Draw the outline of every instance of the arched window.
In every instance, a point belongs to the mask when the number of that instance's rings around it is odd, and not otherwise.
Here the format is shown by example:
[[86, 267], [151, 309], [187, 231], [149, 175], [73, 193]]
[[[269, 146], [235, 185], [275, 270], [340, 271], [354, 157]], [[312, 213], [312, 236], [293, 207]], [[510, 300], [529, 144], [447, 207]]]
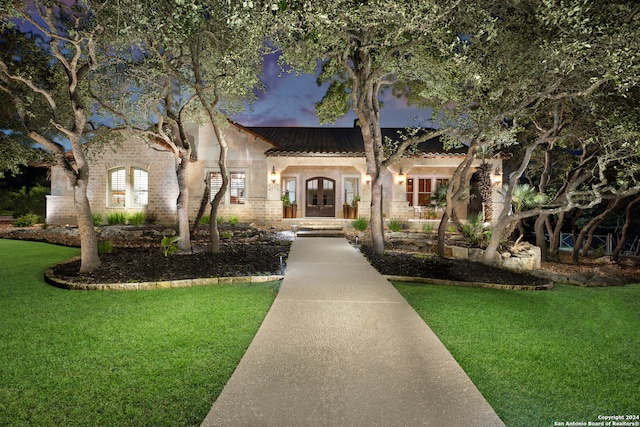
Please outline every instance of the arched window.
[[109, 206], [114, 207], [125, 207], [126, 195], [126, 169], [124, 167], [120, 168], [114, 169], [109, 172]]
[[120, 167], [112, 169], [108, 172], [108, 205], [111, 207], [138, 207], [147, 206], [148, 202], [148, 172], [139, 168], [133, 168]]

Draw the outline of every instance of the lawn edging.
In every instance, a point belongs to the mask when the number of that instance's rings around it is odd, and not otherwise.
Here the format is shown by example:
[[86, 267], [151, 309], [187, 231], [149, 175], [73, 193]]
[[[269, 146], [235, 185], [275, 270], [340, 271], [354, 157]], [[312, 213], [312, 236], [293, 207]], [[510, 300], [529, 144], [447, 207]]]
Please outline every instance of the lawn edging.
[[513, 285], [489, 283], [477, 282], [471, 282], [453, 281], [441, 279], [416, 277], [389, 275], [384, 275], [385, 278], [390, 281], [394, 281], [414, 283], [420, 283], [440, 285], [464, 287], [501, 289], [510, 290], [537, 291], [550, 290], [554, 288], [554, 282], [552, 281], [545, 285]]
[[151, 290], [200, 286], [231, 284], [262, 283], [281, 280], [285, 277], [282, 275], [248, 276], [215, 277], [211, 278], [200, 278], [176, 280], [161, 280], [149, 282], [113, 283], [78, 283], [65, 280], [59, 278], [54, 275], [54, 269], [57, 265], [61, 265], [73, 262], [81, 258], [77, 256], [57, 264], [45, 270], [44, 275], [45, 282], [55, 287], [71, 290], [98, 290], [102, 291], [117, 290], [123, 291], [142, 290]]

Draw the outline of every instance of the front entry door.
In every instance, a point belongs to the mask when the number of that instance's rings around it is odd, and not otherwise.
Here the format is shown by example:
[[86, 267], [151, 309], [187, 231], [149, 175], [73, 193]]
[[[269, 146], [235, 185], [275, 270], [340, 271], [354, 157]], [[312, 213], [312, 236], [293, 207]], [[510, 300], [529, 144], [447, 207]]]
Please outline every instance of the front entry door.
[[328, 178], [317, 177], [319, 178], [313, 178], [306, 181], [306, 211], [305, 215], [308, 217], [335, 217], [335, 181]]

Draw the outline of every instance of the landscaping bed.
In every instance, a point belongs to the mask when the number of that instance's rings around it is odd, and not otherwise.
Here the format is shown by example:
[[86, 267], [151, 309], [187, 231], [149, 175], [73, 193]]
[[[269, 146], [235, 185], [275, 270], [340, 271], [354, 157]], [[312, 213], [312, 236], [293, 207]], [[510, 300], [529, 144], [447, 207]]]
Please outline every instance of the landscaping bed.
[[476, 282], [507, 285], [544, 287], [548, 284], [549, 280], [536, 277], [524, 272], [516, 272], [466, 260], [455, 260], [432, 255], [404, 252], [386, 251], [384, 255], [375, 254], [366, 246], [360, 249], [372, 265], [382, 274], [387, 275], [435, 279], [459, 282]]
[[[79, 261], [55, 267], [55, 276], [67, 281], [79, 283], [123, 283], [189, 279], [198, 278], [267, 275], [277, 275], [282, 273], [280, 254], [285, 264], [292, 236], [272, 228], [260, 228], [245, 223], [232, 226], [222, 226], [221, 230], [232, 237], [223, 240], [221, 253], [212, 255], [208, 249], [208, 233], [203, 229], [192, 241], [194, 254], [174, 254], [168, 257], [164, 257], [160, 241], [164, 233], [175, 233], [173, 229], [157, 226], [127, 227], [101, 227], [98, 232], [103, 240], [107, 235], [115, 247], [111, 254], [101, 254], [102, 266], [91, 274], [78, 275]], [[386, 251], [382, 257], [374, 254], [365, 247], [360, 248], [380, 274], [435, 279], [462, 282], [475, 282], [522, 286], [536, 286], [550, 283], [549, 277], [540, 278], [530, 274], [488, 266], [480, 263], [439, 257], [432, 255], [407, 251]], [[588, 273], [616, 279], [618, 283], [640, 283], [640, 269], [633, 261], [622, 264], [595, 264], [586, 262], [579, 264], [543, 262], [541, 270], [550, 273], [572, 275]], [[38, 226], [27, 228], [14, 228], [6, 223], [0, 230], [0, 237], [19, 240], [33, 240], [78, 247], [77, 228], [53, 227], [45, 230]]]

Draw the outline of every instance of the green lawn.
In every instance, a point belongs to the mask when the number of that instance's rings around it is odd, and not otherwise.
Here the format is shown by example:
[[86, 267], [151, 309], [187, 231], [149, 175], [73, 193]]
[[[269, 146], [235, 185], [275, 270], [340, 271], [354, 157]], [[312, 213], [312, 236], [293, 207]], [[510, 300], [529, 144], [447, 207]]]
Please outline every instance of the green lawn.
[[396, 287], [439, 337], [508, 426], [553, 426], [555, 422], [598, 422], [598, 415], [640, 415], [640, 284], [628, 285], [623, 288], [580, 288], [561, 285], [552, 291], [536, 292], [510, 291], [396, 283]]
[[179, 426], [200, 424], [244, 353], [276, 296], [279, 284], [212, 286], [150, 291], [111, 292], [62, 290], [46, 285], [42, 279], [45, 268], [59, 261], [78, 254], [77, 249], [32, 242], [0, 240], [0, 257], [2, 264], [0, 281], [0, 425], [13, 426], [33, 425], [44, 426], [91, 425], [128, 426]]

